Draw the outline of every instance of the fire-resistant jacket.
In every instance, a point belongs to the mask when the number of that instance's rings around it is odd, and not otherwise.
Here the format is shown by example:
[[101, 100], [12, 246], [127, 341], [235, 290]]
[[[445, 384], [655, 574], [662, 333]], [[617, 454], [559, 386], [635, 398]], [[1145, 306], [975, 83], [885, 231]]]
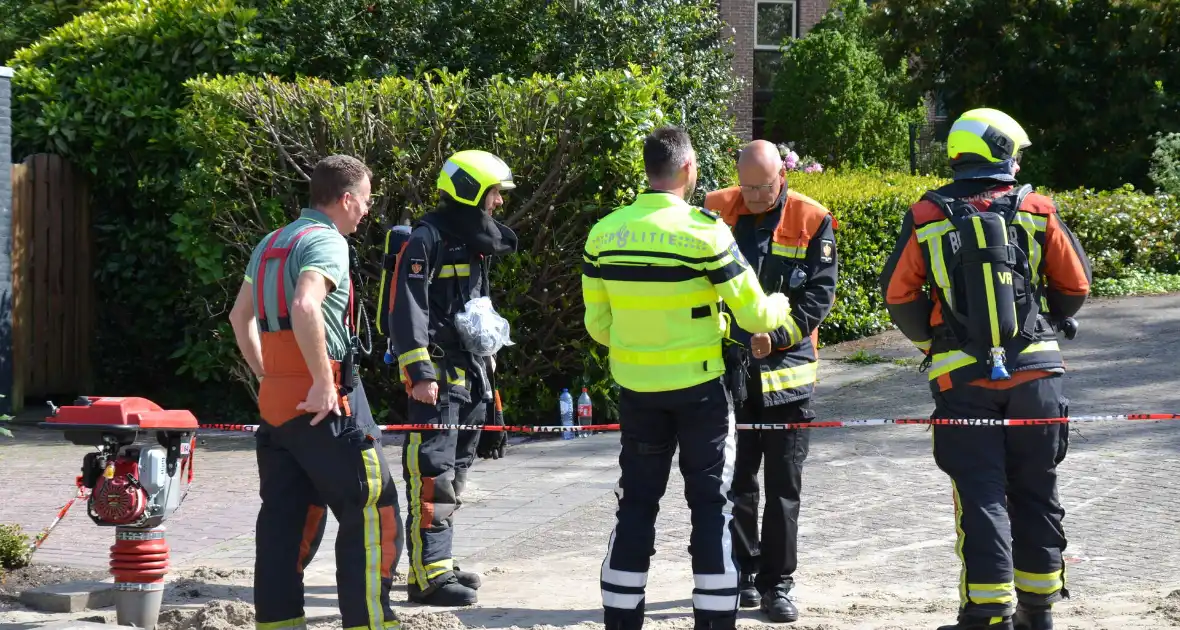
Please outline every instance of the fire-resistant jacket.
[[[752, 365], [758, 365], [764, 407], [780, 405], [811, 397], [817, 380], [818, 358], [818, 327], [829, 313], [834, 303], [838, 269], [837, 250], [834, 232], [838, 224], [829, 211], [818, 202], [785, 186], [775, 205], [765, 213], [753, 214], [746, 207], [738, 185], [706, 194], [705, 207], [718, 213], [732, 229], [739, 248], [756, 271], [764, 292], [782, 291], [788, 295], [791, 305], [791, 316], [785, 325], [770, 333], [772, 353], [760, 360], [752, 359]], [[748, 347], [751, 334], [740, 329], [733, 337]]]
[[[1090, 263], [1077, 238], [1062, 221], [1051, 198], [1034, 192], [1026, 196], [1009, 227], [1009, 241], [1026, 253], [1032, 272], [1033, 287], [1043, 293], [1032, 339], [1019, 337], [1017, 353], [1008, 352], [1006, 363], [1012, 379], [993, 381], [987, 378], [986, 358], [968, 355], [943, 318], [941, 292], [950, 290], [947, 262], [960, 236], [938, 206], [926, 199], [913, 205], [904, 217], [898, 240], [881, 274], [880, 284], [889, 314], [902, 333], [927, 354], [927, 373], [933, 391], [944, 391], [960, 383], [999, 389], [1011, 387], [1065, 369], [1056, 334], [1055, 323], [1078, 312], [1088, 295], [1092, 278]], [[967, 200], [979, 210], [986, 210], [994, 199], [1012, 190], [1012, 184], [989, 180], [968, 180], [951, 183], [935, 191], [944, 196]], [[923, 288], [932, 274], [930, 293]]]
[[769, 333], [788, 322], [790, 306], [785, 294], [766, 295], [726, 226], [714, 212], [691, 206], [676, 195], [658, 191], [645, 191], [630, 205], [613, 210], [593, 227], [586, 242], [582, 270], [582, 290], [585, 307], [585, 327], [594, 340], [608, 347], [612, 376], [621, 387], [640, 392], [660, 392], [687, 388], [721, 377], [725, 372], [722, 347], [729, 316], [722, 312], [722, 302], [733, 312], [743, 329]]
[[489, 295], [488, 264], [484, 256], [469, 252], [466, 245], [443, 238], [441, 243], [428, 227], [419, 225], [413, 230], [398, 263], [396, 277], [397, 286], [391, 320], [392, 341], [407, 388], [420, 381], [433, 380], [439, 383], [441, 400], [445, 390], [450, 392], [450, 400], [457, 402], [473, 402], [473, 395], [485, 397], [492, 395], [476, 387], [484, 381], [482, 360], [465, 350], [454, 322], [454, 316], [463, 311], [468, 300]]

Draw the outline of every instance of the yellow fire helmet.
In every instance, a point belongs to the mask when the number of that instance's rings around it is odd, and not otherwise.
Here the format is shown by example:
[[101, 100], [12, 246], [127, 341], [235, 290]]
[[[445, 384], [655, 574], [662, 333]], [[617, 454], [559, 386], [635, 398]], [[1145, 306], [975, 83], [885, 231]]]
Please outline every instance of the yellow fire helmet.
[[502, 159], [488, 152], [480, 150], [463, 150], [454, 154], [444, 163], [437, 180], [437, 189], [445, 192], [457, 201], [466, 205], [478, 206], [489, 188], [498, 184], [503, 192], [515, 188], [512, 171]]
[[1032, 144], [1022, 126], [1008, 115], [996, 109], [978, 108], [966, 112], [954, 122], [947, 139], [947, 151], [951, 166], [956, 170], [956, 177], [973, 176], [1008, 175], [1013, 162], [1024, 149]]

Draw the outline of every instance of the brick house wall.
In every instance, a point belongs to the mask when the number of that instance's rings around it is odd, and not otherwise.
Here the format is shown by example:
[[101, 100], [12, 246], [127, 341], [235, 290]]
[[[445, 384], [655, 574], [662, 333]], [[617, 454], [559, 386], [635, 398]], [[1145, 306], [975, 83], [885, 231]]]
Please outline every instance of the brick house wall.
[[828, 11], [830, 4], [830, 0], [804, 0], [800, 2], [799, 13], [800, 31], [799, 36], [801, 37], [811, 30], [822, 18]]
[[0, 399], [0, 412], [9, 412], [12, 408], [13, 365], [12, 310], [12, 291], [11, 234], [13, 198], [11, 176], [12, 169], [11, 136], [11, 93], [10, 84], [13, 70], [0, 65], [0, 392], [5, 398]]
[[[718, 0], [719, 14], [729, 27], [723, 36], [732, 36], [733, 71], [741, 82], [731, 106], [731, 112], [735, 118], [734, 134], [747, 141], [762, 136], [754, 114], [768, 101], [769, 94], [759, 94], [755, 91], [756, 57], [759, 53], [756, 45], [758, 4], [794, 4], [794, 37], [803, 37], [820, 21], [830, 8], [830, 0]], [[922, 131], [938, 139], [945, 134], [948, 123], [945, 112], [940, 110], [933, 94], [926, 98], [927, 116], [927, 125]], [[870, 5], [876, 0], [869, 0]]]
[[[756, 25], [758, 0], [718, 0], [720, 16], [730, 28], [727, 34], [733, 36], [733, 71], [742, 81], [731, 108], [735, 118], [735, 134], [745, 140], [753, 139], [755, 132], [754, 118], [755, 100], [754, 82], [755, 76]], [[830, 6], [829, 0], [793, 0], [795, 23], [793, 36], [802, 37], [818, 23]], [[792, 0], [787, 0], [784, 4], [789, 4]]]

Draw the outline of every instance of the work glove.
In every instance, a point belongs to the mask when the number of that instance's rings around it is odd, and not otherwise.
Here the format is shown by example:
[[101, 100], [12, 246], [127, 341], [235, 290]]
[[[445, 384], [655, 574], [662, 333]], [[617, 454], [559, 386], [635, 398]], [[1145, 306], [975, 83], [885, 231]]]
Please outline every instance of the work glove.
[[[502, 430], [488, 430], [484, 429], [481, 433], [477, 447], [477, 455], [482, 459], [498, 459], [503, 457], [506, 444], [506, 432]], [[494, 403], [488, 407], [488, 412], [485, 422], [485, 427], [490, 426], [504, 427], [504, 421], [500, 396], [497, 389], [494, 394]]]

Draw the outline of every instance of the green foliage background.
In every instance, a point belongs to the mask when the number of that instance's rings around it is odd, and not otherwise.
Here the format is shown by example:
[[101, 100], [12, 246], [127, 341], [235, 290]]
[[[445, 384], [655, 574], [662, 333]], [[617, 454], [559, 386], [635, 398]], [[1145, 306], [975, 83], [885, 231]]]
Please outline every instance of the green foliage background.
[[1155, 148], [1152, 154], [1151, 164], [1149, 175], [1158, 191], [1175, 195], [1180, 195], [1180, 132], [1176, 133], [1160, 134], [1155, 135]]
[[[697, 195], [735, 182], [729, 103], [736, 87], [715, 2], [711, 0], [473, 0], [453, 4], [419, 0], [131, 0], [59, 2], [52, 11], [29, 0], [0, 0], [0, 30], [0, 51], [14, 66], [15, 157], [41, 151], [57, 153], [86, 168], [94, 179], [100, 320], [95, 348], [102, 391], [149, 396], [164, 405], [193, 408], [204, 421], [251, 418], [250, 384], [233, 349], [226, 316], [249, 247], [262, 234], [294, 216], [306, 196], [303, 172], [321, 156], [341, 150], [360, 155], [377, 171], [378, 216], [359, 236], [371, 310], [381, 221], [423, 213], [433, 202], [432, 178], [447, 153], [471, 145], [499, 152], [512, 164], [521, 186], [510, 198], [506, 219], [522, 236], [523, 250], [495, 268], [498, 307], [512, 322], [517, 343], [502, 355], [501, 384], [511, 423], [549, 421], [558, 388], [588, 386], [608, 419], [614, 412], [604, 355], [582, 332], [577, 268], [582, 237], [596, 219], [643, 186], [638, 141], [655, 123], [685, 124], [703, 163]], [[1178, 16], [1174, 1], [1040, 3], [1027, 0], [881, 0], [868, 15], [860, 0], [841, 0], [842, 17], [832, 16], [787, 51], [770, 116], [800, 151], [832, 166], [903, 169], [906, 122], [919, 115], [918, 96], [938, 87], [954, 114], [982, 102], [1011, 112], [1034, 136], [1021, 175], [1062, 192], [1052, 193], [1110, 291], [1122, 286], [1167, 287], [1180, 269], [1180, 205], [1175, 196], [1139, 194], [1121, 183], [1175, 192], [1179, 118], [1175, 88], [1180, 51], [1169, 44]], [[879, 332], [889, 326], [875, 281], [906, 207], [941, 180], [870, 170], [791, 175], [791, 185], [829, 206], [838, 220], [843, 264], [836, 308], [819, 335], [824, 344]], [[378, 339], [365, 369], [380, 408], [400, 408], [397, 377], [380, 362], [383, 340]]]
[[[643, 135], [663, 122], [667, 102], [657, 77], [633, 69], [558, 79], [542, 75], [472, 81], [464, 74], [437, 72], [417, 81], [398, 77], [333, 86], [322, 80], [302, 79], [294, 83], [243, 76], [190, 82], [194, 97], [180, 124], [198, 160], [184, 182], [192, 194], [183, 211], [173, 216], [177, 239], [191, 255], [186, 261], [200, 273], [202, 288], [227, 298], [237, 293], [241, 269], [260, 237], [296, 217], [306, 198], [306, 174], [322, 156], [342, 151], [357, 156], [374, 169], [375, 212], [352, 239], [360, 252], [363, 299], [372, 315], [376, 303], [384, 225], [423, 214], [437, 203], [434, 179], [446, 156], [465, 146], [482, 146], [513, 164], [517, 189], [510, 193], [502, 220], [517, 232], [522, 244], [519, 253], [498, 259], [492, 273], [493, 297], [499, 311], [512, 322], [515, 345], [500, 352], [497, 381], [505, 404], [517, 421], [536, 417], [556, 399], [555, 391], [582, 377], [597, 388], [603, 370], [587, 350], [580, 305], [580, 253], [591, 224], [611, 209], [634, 197], [643, 181], [641, 150]], [[378, 339], [367, 362], [366, 389], [382, 409], [398, 420], [404, 394], [396, 372], [383, 365], [384, 339]], [[219, 315], [194, 323], [206, 333], [188, 346], [193, 355], [215, 358], [220, 370], [236, 365], [244, 383], [253, 381], [240, 365], [231, 335]]]
[[826, 16], [803, 38], [791, 41], [786, 47], [781, 68], [774, 79], [773, 88], [774, 95], [767, 116], [767, 132], [794, 141], [796, 152], [818, 158], [824, 165], [856, 168], [873, 167], [903, 171], [908, 168], [908, 125], [924, 120], [925, 110], [918, 98], [906, 92], [905, 61], [886, 65], [876, 47], [875, 38], [864, 28], [869, 12], [864, 0], [840, 0]]
[[1010, 114], [1027, 129], [1034, 146], [1021, 166], [1028, 179], [1062, 190], [1086, 186], [1113, 190], [1128, 182], [1141, 190], [1152, 190], [1148, 174], [1154, 134], [1180, 131], [1180, 50], [1175, 44], [1180, 18], [1180, 3], [1175, 0], [1074, 0], [1067, 2], [1046, 2], [1039, 0], [881, 0], [875, 4], [870, 26], [877, 38], [889, 67], [908, 59], [913, 96], [940, 91], [952, 119], [972, 107], [996, 107]]
[[[732, 122], [727, 109], [734, 85], [716, 6], [709, 0], [586, 0], [576, 3], [541, 0], [472, 0], [460, 4], [421, 0], [114, 0], [57, 27], [55, 20], [42, 20], [36, 28], [45, 35], [14, 55], [15, 158], [41, 151], [57, 153], [88, 169], [95, 181], [96, 283], [102, 287], [94, 357], [100, 358], [98, 387], [103, 391], [136, 392], [166, 405], [192, 408], [205, 420], [250, 414], [249, 398], [226, 366], [224, 353], [210, 351], [211, 338], [224, 345], [229, 333], [224, 321], [230, 296], [210, 277], [239, 273], [218, 256], [218, 244], [191, 238], [189, 172], [196, 164], [195, 147], [185, 141], [179, 121], [192, 96], [184, 85], [189, 79], [241, 73], [292, 80], [308, 75], [340, 83], [373, 77], [420, 77], [430, 67], [465, 72], [475, 82], [496, 76], [528, 78], [539, 72], [557, 77], [636, 67], [659, 72], [660, 88], [674, 100], [666, 121], [688, 126], [700, 156], [702, 191], [732, 171]], [[537, 164], [524, 154], [512, 166], [526, 172]], [[619, 123], [634, 124], [623, 109]], [[580, 202], [596, 203], [592, 194]]]

